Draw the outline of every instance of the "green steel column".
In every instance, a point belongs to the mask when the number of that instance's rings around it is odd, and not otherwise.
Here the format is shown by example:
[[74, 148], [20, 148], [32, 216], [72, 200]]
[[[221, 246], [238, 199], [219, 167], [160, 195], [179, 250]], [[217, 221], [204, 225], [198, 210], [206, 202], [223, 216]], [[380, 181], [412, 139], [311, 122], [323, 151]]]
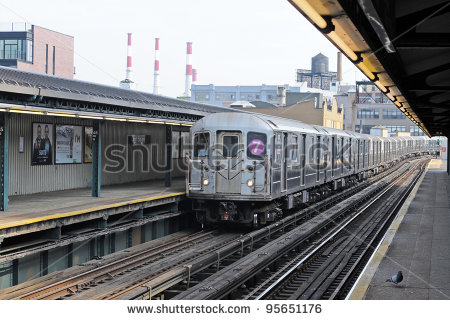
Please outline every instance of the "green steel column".
[[92, 154], [92, 185], [91, 189], [92, 197], [100, 197], [101, 181], [101, 168], [102, 170], [101, 161], [101, 127], [102, 125], [100, 121], [94, 121], [93, 131]]
[[173, 169], [172, 162], [172, 126], [170, 125], [166, 125], [166, 164], [165, 183], [165, 187], [171, 187], [172, 183], [172, 167]]
[[3, 112], [0, 116], [0, 166], [1, 170], [0, 177], [1, 192], [0, 203], [0, 211], [8, 211], [8, 155], [9, 143], [8, 141], [9, 137], [9, 133], [8, 114]]

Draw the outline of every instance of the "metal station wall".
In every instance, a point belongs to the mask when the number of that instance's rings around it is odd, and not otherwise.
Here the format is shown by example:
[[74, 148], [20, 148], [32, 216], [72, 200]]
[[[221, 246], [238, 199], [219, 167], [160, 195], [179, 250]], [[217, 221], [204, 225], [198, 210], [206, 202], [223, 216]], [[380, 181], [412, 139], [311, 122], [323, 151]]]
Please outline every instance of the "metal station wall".
[[[166, 170], [166, 129], [165, 125], [155, 124], [145, 124], [135, 123], [132, 125], [128, 123], [109, 121], [104, 123], [102, 130], [102, 153], [103, 157], [102, 170], [102, 185], [120, 184], [129, 182], [140, 181], [164, 179]], [[149, 142], [142, 145], [132, 146], [129, 141], [129, 137], [133, 135], [149, 136]], [[179, 177], [184, 175], [182, 159], [173, 159], [173, 177]], [[121, 160], [125, 165], [118, 165]]]
[[[92, 176], [92, 163], [70, 164], [36, 165], [31, 165], [33, 140], [32, 131], [32, 126], [34, 122], [83, 126], [92, 126], [92, 120], [88, 119], [54, 117], [39, 115], [16, 114], [10, 113], [9, 122], [9, 190], [8, 195], [23, 195], [44, 192], [90, 187]], [[104, 121], [102, 129], [102, 185], [120, 184], [130, 182], [160, 179], [164, 179], [165, 170], [165, 138], [166, 130], [164, 125], [153, 124], [128, 123], [113, 121]], [[124, 152], [119, 152], [122, 144], [122, 150], [130, 146], [128, 138], [131, 135], [150, 135], [150, 144], [145, 146], [148, 150], [147, 158], [137, 149], [130, 159], [128, 150]], [[182, 159], [173, 159], [173, 178], [184, 176], [185, 167]], [[118, 170], [106, 170], [112, 165], [117, 165], [117, 156], [124, 157], [125, 166]], [[24, 137], [24, 153], [19, 153], [19, 137]], [[142, 163], [145, 159], [151, 163], [147, 166]], [[116, 152], [111, 158], [111, 151], [116, 147]], [[55, 139], [53, 131], [53, 144]]]
[[[86, 187], [90, 186], [92, 174], [91, 164], [68, 164], [46, 165], [31, 165], [32, 155], [32, 123], [35, 122], [56, 124], [79, 125], [86, 125], [91, 126], [92, 122], [87, 119], [52, 117], [37, 115], [19, 114], [9, 113], [9, 148], [8, 152], [9, 158], [9, 191], [8, 195], [20, 195], [69, 189]], [[19, 137], [24, 137], [24, 153], [19, 153]]]

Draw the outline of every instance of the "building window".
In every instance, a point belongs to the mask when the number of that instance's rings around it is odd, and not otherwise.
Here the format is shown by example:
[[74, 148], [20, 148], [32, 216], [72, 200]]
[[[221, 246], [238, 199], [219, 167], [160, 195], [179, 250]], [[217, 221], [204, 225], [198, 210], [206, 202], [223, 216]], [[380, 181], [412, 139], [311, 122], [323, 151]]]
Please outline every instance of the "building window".
[[55, 52], [56, 54], [55, 50], [55, 46], [53, 46], [53, 75], [55, 75]]
[[419, 127], [415, 125], [411, 125], [410, 128], [410, 132], [411, 136], [425, 136], [425, 134]]
[[383, 119], [405, 119], [406, 117], [406, 115], [404, 113], [397, 109], [383, 109]]
[[360, 119], [378, 119], [379, 117], [379, 111], [375, 109], [358, 109], [357, 114], [357, 118]]
[[48, 74], [48, 44], [46, 44], [45, 53], [45, 73]]
[[355, 132], [358, 132], [366, 134], [370, 134], [370, 129], [375, 126], [373, 125], [364, 125], [363, 124], [362, 129], [361, 131], [361, 127], [360, 125], [356, 125], [355, 128]]
[[196, 93], [195, 94], [195, 101], [204, 101], [209, 100], [209, 93], [205, 92], [198, 92]]
[[406, 132], [406, 126], [396, 125], [393, 126], [386, 126], [384, 127], [388, 129], [389, 136], [395, 136], [396, 132]]
[[26, 43], [27, 43], [26, 54], [26, 61], [29, 62], [33, 62], [33, 42], [29, 40], [27, 40]]

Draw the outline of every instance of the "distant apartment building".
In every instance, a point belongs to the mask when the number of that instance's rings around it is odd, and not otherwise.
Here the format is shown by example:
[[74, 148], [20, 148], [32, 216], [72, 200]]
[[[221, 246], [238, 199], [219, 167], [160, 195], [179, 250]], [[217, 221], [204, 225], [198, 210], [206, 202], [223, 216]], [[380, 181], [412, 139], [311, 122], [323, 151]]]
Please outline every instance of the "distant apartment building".
[[215, 86], [214, 84], [204, 85], [200, 85], [192, 84], [191, 89], [191, 100], [200, 103], [204, 103], [226, 107], [237, 101], [247, 101], [251, 102], [255, 101], [259, 101], [277, 105], [283, 104], [283, 94], [291, 92], [300, 92], [300, 88], [291, 86], [286, 84], [282, 85], [267, 85], [263, 84], [260, 86]]
[[248, 111], [281, 117], [301, 121], [305, 123], [339, 129], [343, 129], [343, 110], [338, 105], [336, 99], [331, 96], [326, 96], [322, 93], [313, 92], [315, 93], [287, 93], [286, 98], [286, 106], [277, 106], [268, 104], [255, 107], [248, 107], [244, 110]]
[[72, 79], [74, 72], [74, 37], [33, 25], [13, 23], [6, 25], [0, 25], [0, 65], [15, 68], [20, 70], [29, 71], [53, 75]]
[[425, 135], [421, 129], [412, 122], [374, 85], [369, 81], [356, 81], [355, 100], [351, 108], [351, 112], [345, 113], [345, 129], [370, 134], [371, 128], [380, 125], [388, 129], [389, 136], [396, 136], [398, 131], [402, 135], [406, 133], [412, 136], [418, 136]]

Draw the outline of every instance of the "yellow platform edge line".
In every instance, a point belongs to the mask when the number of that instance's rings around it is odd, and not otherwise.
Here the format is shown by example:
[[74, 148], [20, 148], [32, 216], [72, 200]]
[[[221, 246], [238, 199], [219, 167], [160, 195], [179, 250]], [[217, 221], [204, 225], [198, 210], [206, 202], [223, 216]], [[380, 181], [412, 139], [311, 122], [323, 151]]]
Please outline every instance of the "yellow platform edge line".
[[0, 230], [20, 226], [27, 225], [39, 222], [56, 219], [79, 215], [91, 212], [119, 207], [127, 205], [145, 202], [150, 201], [177, 196], [185, 195], [185, 192], [179, 192], [166, 195], [159, 196], [139, 199], [121, 202], [100, 206], [85, 209], [59, 214], [50, 215], [37, 218], [12, 222], [0, 225]]
[[382, 241], [363, 271], [348, 299], [351, 300], [362, 300], [364, 297], [373, 277], [393, 240], [396, 233], [404, 217], [408, 210], [411, 203], [415, 197], [418, 190], [428, 170], [431, 166], [432, 161], [430, 161], [410, 194], [402, 206], [394, 220], [391, 224]]

